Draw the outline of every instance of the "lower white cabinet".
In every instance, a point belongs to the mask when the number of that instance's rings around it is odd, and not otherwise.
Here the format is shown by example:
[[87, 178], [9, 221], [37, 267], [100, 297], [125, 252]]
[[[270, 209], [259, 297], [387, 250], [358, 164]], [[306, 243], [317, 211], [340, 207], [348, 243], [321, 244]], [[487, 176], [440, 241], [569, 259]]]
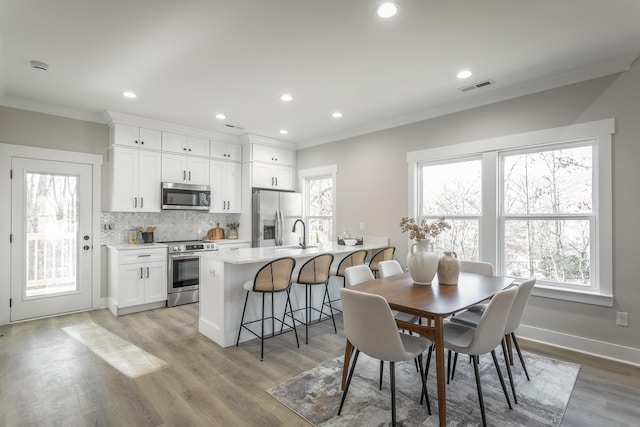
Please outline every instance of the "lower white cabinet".
[[126, 314], [165, 306], [167, 297], [167, 248], [163, 246], [159, 247], [150, 246], [138, 248], [134, 245], [116, 245], [108, 247], [108, 307], [114, 315]]
[[224, 241], [217, 241], [216, 243], [219, 251], [230, 250], [237, 250], [243, 248], [251, 248], [251, 241], [241, 241], [228, 239]]

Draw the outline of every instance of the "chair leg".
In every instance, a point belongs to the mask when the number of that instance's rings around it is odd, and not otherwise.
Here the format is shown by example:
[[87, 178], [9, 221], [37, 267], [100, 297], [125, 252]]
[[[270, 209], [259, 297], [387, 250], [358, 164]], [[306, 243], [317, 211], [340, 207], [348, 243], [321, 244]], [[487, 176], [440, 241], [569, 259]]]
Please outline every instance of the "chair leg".
[[[334, 331], [337, 335], [337, 330], [335, 320], [333, 309], [330, 298], [328, 290], [328, 279], [325, 283], [325, 291], [326, 299], [327, 299], [330, 310], [331, 318], [333, 323]], [[321, 309], [322, 310], [324, 306], [324, 296], [323, 298], [323, 303]], [[321, 311], [321, 315], [322, 317], [322, 313]]]
[[384, 361], [380, 360], [380, 364], [379, 383], [379, 390], [382, 390], [383, 372], [384, 368]]
[[338, 415], [341, 415], [341, 411], [347, 395], [350, 385], [355, 368], [360, 351], [356, 348], [352, 363], [347, 380], [344, 391], [342, 396], [341, 401], [339, 408]]
[[521, 363], [523, 367], [527, 380], [530, 381], [530, 379], [521, 351], [516, 338], [515, 333], [512, 333], [511, 336], [517, 352]]
[[[425, 371], [424, 375], [426, 380], [428, 377], [430, 365], [432, 352], [434, 348], [434, 344], [430, 345], [427, 351], [427, 358]], [[423, 401], [423, 397], [421, 397], [420, 403], [422, 406]]]
[[241, 323], [239, 329], [238, 335], [236, 343], [236, 348], [239, 344], [239, 341], [241, 333], [243, 326], [243, 322], [246, 309], [249, 295], [249, 291], [247, 291], [242, 315], [241, 319]]
[[506, 366], [510, 383], [515, 404], [518, 404], [512, 372], [506, 346], [505, 343], [505, 339], [503, 338], [501, 342], [501, 345]]
[[392, 426], [395, 427], [396, 425], [396, 410], [395, 375], [395, 362], [390, 361], [390, 372], [391, 394], [392, 416]]
[[286, 311], [286, 306], [288, 303], [292, 320], [292, 324], [297, 345], [298, 349], [299, 347], [299, 341], [295, 324], [295, 320], [293, 316], [293, 311], [290, 296], [290, 291], [288, 288], [286, 292], [287, 294], [287, 301], [285, 305], [285, 309]]
[[451, 380], [453, 380], [455, 375], [455, 372], [457, 364], [458, 357], [459, 353], [455, 352], [453, 362], [453, 366], [451, 372]]
[[509, 407], [509, 409], [513, 409], [510, 401], [502, 373], [499, 367], [499, 366], [495, 352], [495, 350], [492, 350], [491, 353], [493, 358], [494, 364], [495, 365], [502, 388]]
[[422, 391], [423, 393], [420, 400], [420, 404], [422, 404], [423, 397], [426, 398], [427, 407], [428, 411], [428, 414], [431, 415], [431, 411], [430, 402], [426, 385], [426, 378], [422, 363], [422, 354], [420, 354], [416, 360], [418, 361], [418, 364], [420, 368], [420, 374], [422, 382]]
[[[263, 361], [264, 345], [264, 317], [265, 293], [262, 293], [262, 303], [261, 324], [261, 361]], [[273, 294], [272, 296], [272, 303], [273, 301]], [[272, 313], [273, 315], [273, 310]]]
[[451, 383], [450, 382], [451, 364], [452, 363], [451, 358], [451, 350], [448, 350], [447, 359], [447, 384]]
[[309, 332], [308, 334], [311, 312], [311, 292], [311, 288], [309, 285], [305, 285], [305, 343], [308, 344], [308, 338]]
[[478, 396], [481, 412], [482, 422], [484, 427], [486, 427], [486, 419], [485, 410], [480, 380], [480, 376], [478, 366], [478, 361], [476, 357], [472, 357], [473, 362], [474, 372], [477, 386]]

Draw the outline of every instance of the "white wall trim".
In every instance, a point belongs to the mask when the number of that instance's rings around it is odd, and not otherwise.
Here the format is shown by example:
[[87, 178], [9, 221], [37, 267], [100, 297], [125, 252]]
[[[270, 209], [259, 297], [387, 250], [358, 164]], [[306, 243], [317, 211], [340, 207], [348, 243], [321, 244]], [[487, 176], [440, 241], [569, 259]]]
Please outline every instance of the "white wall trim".
[[567, 334], [545, 329], [525, 325], [521, 325], [516, 332], [518, 336], [528, 340], [538, 342], [556, 347], [628, 364], [640, 367], [640, 349], [610, 343], [591, 339], [579, 336]]
[[[24, 157], [55, 161], [84, 163], [92, 165], [92, 175], [93, 197], [91, 210], [92, 214], [92, 234], [94, 238], [92, 258], [93, 267], [92, 272], [92, 309], [104, 307], [104, 300], [101, 296], [101, 260], [100, 241], [101, 185], [103, 157], [100, 155], [60, 150], [0, 143], [0, 194], [11, 195], [11, 181], [9, 173], [11, 169], [11, 162], [13, 157]], [[11, 246], [9, 242], [9, 236], [11, 232], [11, 208], [10, 203], [5, 203], [0, 208], [0, 308], [0, 324], [6, 324], [10, 323], [9, 299], [11, 298], [11, 289], [10, 270], [11, 260]]]

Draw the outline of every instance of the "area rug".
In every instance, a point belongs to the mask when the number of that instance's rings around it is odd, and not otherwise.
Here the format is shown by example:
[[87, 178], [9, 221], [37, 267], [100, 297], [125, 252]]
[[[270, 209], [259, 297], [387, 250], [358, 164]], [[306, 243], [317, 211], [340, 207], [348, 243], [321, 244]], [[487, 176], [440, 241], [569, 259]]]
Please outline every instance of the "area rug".
[[86, 346], [95, 354], [125, 375], [130, 378], [135, 378], [158, 370], [170, 365], [163, 360], [143, 350], [96, 324], [91, 323], [66, 327], [62, 328], [68, 335]]
[[[391, 424], [391, 407], [388, 368], [386, 363], [382, 391], [378, 390], [379, 372], [379, 362], [361, 353], [341, 415], [337, 416], [341, 395], [340, 386], [343, 358], [339, 357], [299, 375], [266, 391], [312, 424], [318, 426], [377, 426]], [[527, 381], [518, 359], [513, 368], [518, 404], [514, 405], [502, 356], [498, 355], [514, 410], [509, 410], [490, 355], [480, 357], [481, 380], [488, 426], [556, 426], [560, 424], [580, 369], [579, 365], [548, 358], [530, 353], [523, 353], [531, 381]], [[419, 405], [421, 384], [414, 362], [396, 363], [396, 376], [397, 422], [403, 426], [438, 426], [438, 419], [435, 366], [431, 366], [427, 385], [431, 401], [432, 415], [428, 415], [425, 405]], [[460, 357], [454, 379], [447, 387], [447, 426], [481, 425], [481, 417], [472, 364], [468, 362], [468, 357]]]

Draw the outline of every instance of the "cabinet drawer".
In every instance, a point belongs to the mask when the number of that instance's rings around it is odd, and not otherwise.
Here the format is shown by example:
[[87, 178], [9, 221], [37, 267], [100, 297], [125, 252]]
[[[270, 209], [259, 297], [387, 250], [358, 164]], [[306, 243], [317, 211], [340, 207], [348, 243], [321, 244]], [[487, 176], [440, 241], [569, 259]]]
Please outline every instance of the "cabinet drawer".
[[151, 250], [135, 250], [121, 251], [120, 256], [120, 264], [140, 263], [143, 262], [166, 261], [167, 257], [166, 249], [153, 249]]

